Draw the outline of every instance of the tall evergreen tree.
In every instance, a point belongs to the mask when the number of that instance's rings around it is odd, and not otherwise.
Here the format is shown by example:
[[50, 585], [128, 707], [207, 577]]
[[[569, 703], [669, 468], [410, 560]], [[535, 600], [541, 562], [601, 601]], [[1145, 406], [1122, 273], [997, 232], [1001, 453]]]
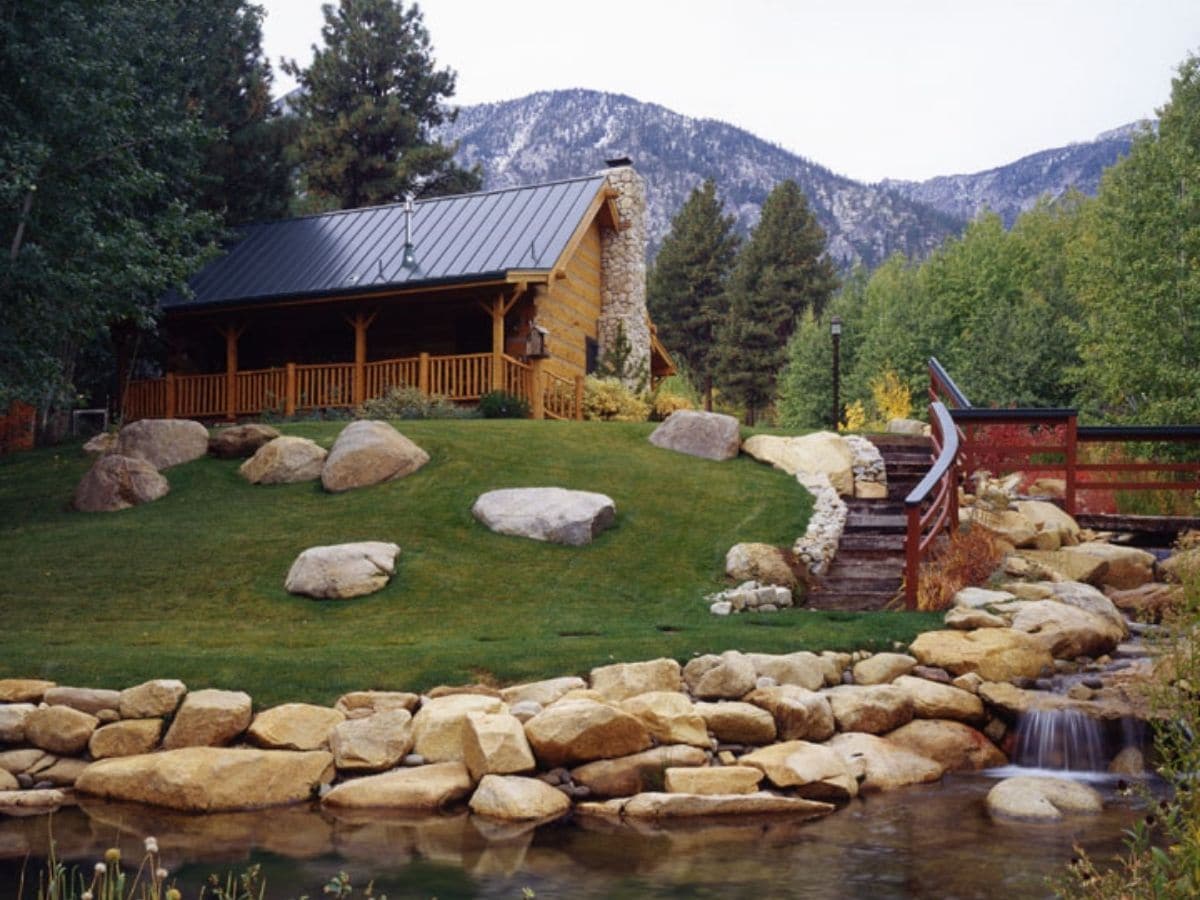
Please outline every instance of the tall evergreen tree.
[[415, 3], [406, 9], [401, 0], [341, 0], [337, 6], [324, 5], [323, 47], [315, 47], [311, 66], [302, 70], [294, 60], [284, 63], [284, 70], [298, 79], [303, 89], [294, 105], [303, 122], [296, 148], [305, 189], [317, 204], [330, 208], [353, 208], [396, 201], [408, 192], [426, 196], [477, 189], [480, 182], [478, 170], [466, 171], [453, 162], [454, 149], [432, 140], [429, 130], [455, 116], [444, 104], [454, 94], [456, 75], [450, 68], [437, 69], [419, 7]]
[[776, 391], [776, 380], [787, 359], [787, 344], [795, 330], [798, 317], [807, 310], [820, 314], [838, 282], [833, 265], [824, 253], [826, 236], [809, 207], [806, 198], [795, 181], [787, 180], [776, 186], [765, 201], [759, 223], [738, 256], [729, 284], [729, 313], [717, 339], [720, 357], [718, 384], [730, 397], [744, 406], [748, 423], [753, 424], [758, 411], [773, 403]]
[[646, 285], [648, 306], [662, 342], [682, 359], [690, 375], [697, 380], [704, 393], [706, 407], [711, 411], [714, 368], [716, 363], [715, 340], [718, 326], [727, 310], [725, 287], [741, 239], [733, 232], [735, 216], [723, 214], [714, 181], [710, 179], [695, 188], [672, 222], [671, 230], [662, 243]]

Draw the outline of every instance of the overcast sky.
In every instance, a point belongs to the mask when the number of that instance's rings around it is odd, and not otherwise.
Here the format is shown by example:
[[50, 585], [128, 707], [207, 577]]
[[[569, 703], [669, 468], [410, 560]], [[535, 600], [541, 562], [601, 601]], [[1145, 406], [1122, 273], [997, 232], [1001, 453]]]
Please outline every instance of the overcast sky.
[[[1105, 130], [1149, 116], [1168, 98], [1173, 70], [1192, 51], [1200, 51], [1200, 0], [660, 0], [610, 0], [587, 4], [568, 0], [428, 0], [421, 5], [439, 63], [458, 71], [456, 104], [514, 99], [536, 91], [577, 87], [622, 93], [692, 116], [722, 119], [853, 178], [871, 182], [885, 177], [915, 179], [987, 169], [1039, 150], [1090, 139]], [[294, 86], [277, 68], [281, 55], [307, 62], [323, 21], [320, 0], [257, 0], [267, 9], [263, 45], [276, 70], [276, 94]]]

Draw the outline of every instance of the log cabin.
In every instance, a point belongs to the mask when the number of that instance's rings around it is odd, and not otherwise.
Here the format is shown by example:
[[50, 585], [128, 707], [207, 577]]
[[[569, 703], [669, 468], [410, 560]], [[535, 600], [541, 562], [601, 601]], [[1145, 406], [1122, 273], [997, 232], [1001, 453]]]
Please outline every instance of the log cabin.
[[503, 390], [527, 400], [535, 418], [582, 418], [583, 382], [604, 352], [627, 340], [631, 367], [647, 383], [673, 373], [672, 361], [654, 334], [645, 303], [645, 186], [628, 159], [618, 158], [596, 175], [542, 184], [335, 212], [245, 227], [225, 252], [190, 279], [187, 291], [170, 291], [160, 302], [168, 353], [164, 377], [125, 382], [121, 407], [125, 422], [152, 416], [219, 420], [355, 406], [400, 385], [469, 405], [488, 392]]

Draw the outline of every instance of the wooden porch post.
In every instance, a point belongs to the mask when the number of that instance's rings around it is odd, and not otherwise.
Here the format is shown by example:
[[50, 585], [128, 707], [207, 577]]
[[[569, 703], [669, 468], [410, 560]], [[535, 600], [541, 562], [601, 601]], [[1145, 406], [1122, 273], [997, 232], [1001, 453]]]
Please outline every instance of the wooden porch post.
[[238, 412], [237, 382], [238, 358], [238, 339], [244, 329], [230, 325], [223, 329], [222, 333], [226, 340], [226, 417], [230, 420], [235, 420]]
[[575, 397], [575, 406], [574, 411], [576, 420], [582, 421], [584, 417], [583, 412], [585, 381], [585, 376], [581, 375], [576, 375], [574, 379]]
[[354, 371], [352, 393], [353, 404], [358, 405], [364, 402], [366, 398], [365, 368], [367, 352], [367, 346], [366, 342], [367, 330], [375, 318], [376, 313], [369, 314], [360, 311], [347, 320], [355, 330], [355, 341]]
[[529, 360], [530, 368], [531, 410], [531, 417], [536, 420], [545, 419], [545, 395], [543, 365], [545, 360], [541, 358], [533, 358]]
[[492, 324], [492, 355], [491, 390], [500, 391], [504, 389], [504, 372], [503, 367], [504, 339], [505, 297], [500, 293], [493, 301], [491, 310]]
[[173, 419], [176, 414], [176, 390], [175, 377], [174, 373], [167, 372], [165, 376], [165, 413], [164, 418]]
[[296, 363], [288, 362], [285, 367], [285, 416], [290, 417], [295, 415], [297, 403], [297, 382]]
[[430, 358], [428, 352], [423, 352], [419, 354], [418, 369], [418, 387], [422, 394], [428, 396], [430, 393]]

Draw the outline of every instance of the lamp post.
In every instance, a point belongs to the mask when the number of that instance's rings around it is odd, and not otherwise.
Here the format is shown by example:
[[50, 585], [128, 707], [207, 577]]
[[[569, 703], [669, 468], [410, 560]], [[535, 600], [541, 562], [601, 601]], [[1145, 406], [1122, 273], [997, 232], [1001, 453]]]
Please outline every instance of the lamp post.
[[840, 340], [842, 329], [842, 320], [840, 316], [834, 315], [830, 321], [830, 331], [832, 338], [832, 394], [833, 398], [832, 413], [833, 430], [837, 432], [840, 419]]

